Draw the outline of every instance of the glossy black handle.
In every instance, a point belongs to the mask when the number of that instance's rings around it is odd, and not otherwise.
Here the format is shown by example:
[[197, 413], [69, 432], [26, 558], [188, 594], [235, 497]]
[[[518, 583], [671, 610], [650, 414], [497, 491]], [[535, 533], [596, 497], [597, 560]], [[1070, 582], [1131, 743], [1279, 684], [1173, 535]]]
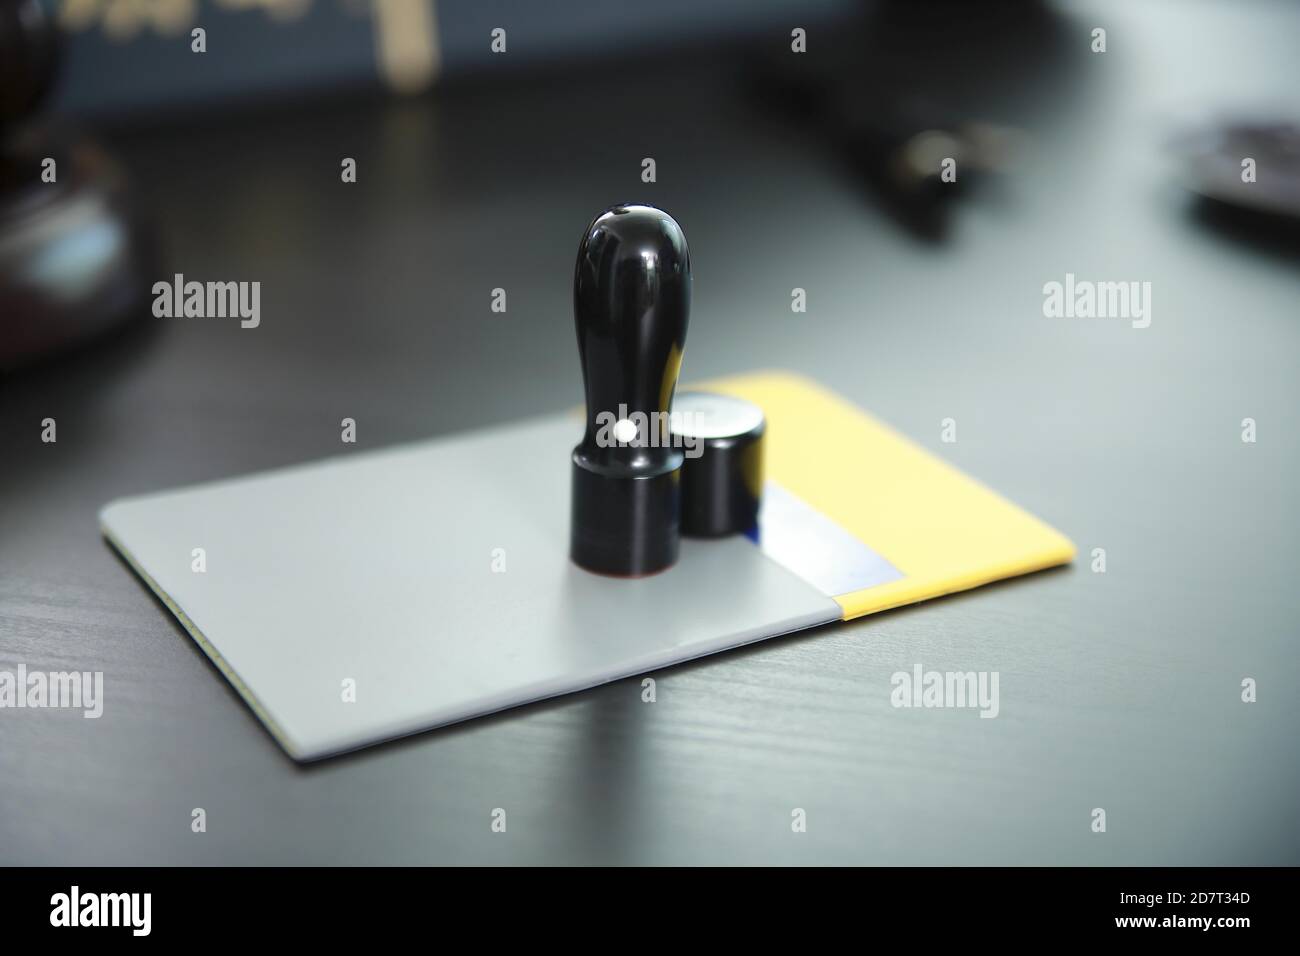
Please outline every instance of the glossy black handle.
[[689, 316], [691, 292], [691, 273], [687, 242], [677, 222], [664, 211], [645, 205], [617, 205], [597, 216], [587, 228], [579, 248], [574, 277], [574, 309], [579, 352], [583, 370], [587, 409], [587, 428], [580, 451], [589, 463], [643, 467], [652, 471], [665, 464], [668, 450], [652, 442], [635, 448], [600, 440], [602, 426], [608, 439], [610, 420], [640, 412], [644, 418], [632, 418], [634, 423], [648, 422], [651, 427], [666, 421], [678, 377]]
[[664, 570], [676, 561], [679, 549], [681, 449], [672, 443], [667, 424], [682, 357], [690, 306], [691, 274], [686, 240], [679, 225], [664, 211], [645, 205], [620, 205], [606, 211], [591, 221], [580, 243], [574, 279], [575, 322], [585, 386], [587, 418], [583, 440], [573, 451], [570, 554], [575, 563], [588, 570], [611, 575], [637, 576]]

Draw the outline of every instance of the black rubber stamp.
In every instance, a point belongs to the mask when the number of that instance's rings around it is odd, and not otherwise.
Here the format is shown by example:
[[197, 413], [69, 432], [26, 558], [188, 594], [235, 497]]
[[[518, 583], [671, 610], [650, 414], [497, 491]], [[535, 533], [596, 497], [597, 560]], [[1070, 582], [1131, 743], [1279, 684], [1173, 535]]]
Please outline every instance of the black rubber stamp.
[[668, 420], [681, 362], [690, 308], [691, 276], [687, 242], [678, 224], [667, 213], [647, 205], [619, 205], [597, 216], [586, 229], [579, 248], [574, 279], [574, 311], [586, 400], [586, 431], [572, 454], [573, 470], [570, 555], [575, 564], [592, 571], [614, 575], [642, 575], [664, 570], [676, 561], [679, 549], [681, 447], [674, 447]]

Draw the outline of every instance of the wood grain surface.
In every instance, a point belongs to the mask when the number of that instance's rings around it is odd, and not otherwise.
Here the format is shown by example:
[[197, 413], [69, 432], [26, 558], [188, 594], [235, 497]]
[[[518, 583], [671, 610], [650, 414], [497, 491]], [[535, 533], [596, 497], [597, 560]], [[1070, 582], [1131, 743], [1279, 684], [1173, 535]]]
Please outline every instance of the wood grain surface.
[[[1206, 223], [1169, 179], [1160, 124], [1190, 104], [1252, 104], [1294, 86], [1295, 7], [1106, 6], [1113, 52], [1075, 67], [1067, 107], [1032, 115], [1034, 155], [1014, 176], [962, 203], [948, 239], [930, 244], [903, 234], [811, 133], [767, 116], [720, 63], [634, 64], [605, 82], [547, 78], [399, 103], [331, 102], [264, 113], [222, 114], [106, 132], [156, 218], [167, 277], [262, 282], [262, 325], [246, 331], [231, 319], [169, 319], [0, 384], [0, 666], [104, 671], [105, 714], [95, 721], [68, 710], [0, 710], [0, 863], [925, 863], [1230, 864], [1300, 862], [1296, 619], [1300, 375], [1300, 260], [1294, 247], [1228, 235]], [[569, 298], [580, 228], [610, 202], [634, 199], [661, 204], [682, 223], [691, 244], [696, 293], [682, 381], [759, 368], [787, 367], [821, 381], [1072, 537], [1082, 554], [1074, 566], [724, 654], [659, 673], [653, 705], [632, 679], [304, 768], [287, 758], [177, 623], [99, 537], [96, 512], [109, 499], [512, 420], [582, 400]], [[1153, 283], [1152, 324], [1043, 318], [1042, 285], [1065, 275]], [[1000, 715], [891, 707], [891, 674], [924, 668], [1000, 673]], [[1230, 61], [1211, 52], [1225, 36], [1252, 53]], [[341, 157], [358, 159], [359, 183], [339, 183]], [[357, 420], [357, 446], [339, 443], [341, 418]], [[642, 185], [640, 160], [655, 156], [659, 182]], [[791, 314], [791, 288], [807, 289], [808, 313]], [[42, 418], [57, 419], [58, 443], [40, 442]], [[489, 311], [494, 287], [508, 290], [507, 313]], [[1258, 442], [1241, 442], [1242, 418], [1258, 420]], [[1258, 702], [1241, 703], [1244, 677], [1258, 680]], [[190, 832], [195, 807], [207, 810], [207, 833]], [[507, 832], [490, 831], [492, 809], [507, 810]], [[791, 832], [792, 809], [807, 811], [807, 833]], [[940, 442], [942, 419], [956, 420], [957, 442]], [[1093, 548], [1106, 549], [1107, 573], [1091, 572]], [[1107, 833], [1089, 829], [1095, 807], [1107, 810]]]

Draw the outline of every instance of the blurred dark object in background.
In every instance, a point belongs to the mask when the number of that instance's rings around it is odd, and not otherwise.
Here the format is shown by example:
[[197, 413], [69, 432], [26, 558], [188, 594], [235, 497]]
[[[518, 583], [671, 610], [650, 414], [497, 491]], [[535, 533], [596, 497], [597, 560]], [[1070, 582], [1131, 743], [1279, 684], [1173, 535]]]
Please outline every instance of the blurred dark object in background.
[[1237, 119], [1193, 126], [1174, 136], [1167, 145], [1180, 183], [1196, 198], [1188, 211], [1192, 222], [1246, 248], [1292, 263], [1300, 262], [1300, 125], [1280, 119]]
[[[852, 8], [854, 0], [666, 0], [648, 3], [602, 0], [228, 0], [44, 0], [68, 35], [67, 84], [59, 92], [58, 107], [69, 115], [116, 120], [139, 115], [155, 121], [163, 114], [307, 97], [346, 90], [416, 93], [451, 80], [501, 76], [512, 71], [577, 67], [594, 59], [621, 58], [693, 45], [714, 49], [739, 36], [782, 32]], [[191, 29], [207, 30], [208, 53], [197, 57], [191, 51]]]
[[0, 0], [0, 371], [6, 371], [98, 335], [136, 315], [142, 315], [148, 283], [144, 231], [132, 203], [124, 177], [106, 154], [92, 143], [59, 130], [36, 112], [53, 85], [59, 63], [57, 30], [38, 0]]
[[1270, 220], [1288, 220], [1293, 224], [1300, 224], [1300, 125], [1283, 121], [1258, 121], [1237, 120], [1210, 125], [1185, 132], [1172, 140], [1171, 147], [1178, 163], [1181, 180], [1187, 189], [1206, 200], [1223, 204], [1244, 213], [1253, 213]]
[[[854, 16], [816, 37], [817, 57], [789, 56], [786, 50], [769, 57], [756, 71], [754, 88], [764, 109], [778, 108], [794, 120], [805, 122], [896, 221], [916, 237], [935, 241], [946, 236], [954, 201], [989, 174], [1008, 170], [1026, 137], [1021, 129], [1051, 112], [1078, 77], [1080, 45], [1059, 13], [1042, 3], [1027, 0], [864, 2]], [[941, 181], [941, 162], [955, 160], [956, 181]]]
[[7, 0], [0, 7], [0, 114], [7, 127], [10, 120], [29, 114], [51, 91], [59, 60], [58, 34], [51, 28], [43, 9], [37, 2], [15, 2]]

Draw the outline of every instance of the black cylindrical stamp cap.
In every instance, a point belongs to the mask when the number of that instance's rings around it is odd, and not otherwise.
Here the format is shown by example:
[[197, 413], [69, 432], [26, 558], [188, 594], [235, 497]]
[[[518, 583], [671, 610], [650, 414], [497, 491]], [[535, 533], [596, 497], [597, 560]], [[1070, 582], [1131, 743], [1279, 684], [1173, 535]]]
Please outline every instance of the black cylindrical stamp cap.
[[764, 415], [757, 405], [733, 396], [704, 392], [682, 392], [675, 398], [670, 423], [674, 444], [680, 446], [684, 456], [681, 474], [681, 533], [689, 536], [714, 537], [747, 532], [756, 526], [764, 481], [763, 457]]
[[663, 570], [676, 562], [679, 550], [679, 481], [683, 452], [672, 444], [668, 422], [683, 352], [691, 298], [691, 271], [685, 235], [670, 215], [651, 206], [631, 204], [612, 207], [590, 222], [579, 246], [574, 282], [574, 313], [586, 395], [586, 431], [573, 453], [570, 558], [584, 569], [611, 575], [643, 575]]

